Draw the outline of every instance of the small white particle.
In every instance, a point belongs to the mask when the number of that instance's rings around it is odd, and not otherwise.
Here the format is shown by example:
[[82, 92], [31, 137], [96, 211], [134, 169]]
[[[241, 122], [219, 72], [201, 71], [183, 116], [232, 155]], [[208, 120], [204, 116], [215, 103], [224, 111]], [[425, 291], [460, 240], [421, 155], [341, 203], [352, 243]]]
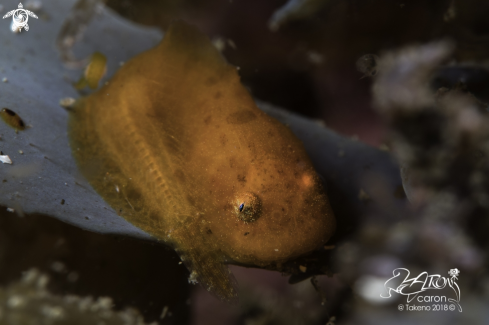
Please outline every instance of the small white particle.
[[276, 249], [274, 250], [277, 252], [280, 250]]
[[38, 275], [38, 271], [35, 269], [31, 269], [27, 271], [22, 273], [22, 283], [29, 284], [31, 284], [37, 279]]
[[41, 289], [45, 288], [49, 281], [49, 278], [45, 275], [41, 275], [37, 280], [37, 287]]
[[197, 277], [197, 273], [194, 271], [193, 270], [189, 276], [188, 281], [188, 282], [195, 285], [196, 284], [198, 283]]
[[381, 295], [377, 294], [386, 288], [384, 288], [385, 279], [375, 276], [368, 275], [364, 275], [354, 282], [353, 288], [354, 292], [358, 294], [362, 298], [372, 304], [378, 305], [382, 305], [388, 303], [388, 299], [384, 299]]
[[69, 108], [73, 107], [73, 104], [77, 101], [73, 98], [71, 97], [67, 97], [59, 100], [59, 103], [61, 107], [65, 108]]
[[48, 319], [52, 319], [63, 318], [64, 314], [62, 307], [58, 306], [49, 306], [45, 305], [41, 307], [41, 313], [47, 317]]
[[20, 296], [16, 295], [14, 295], [10, 297], [7, 302], [7, 306], [11, 308], [15, 308], [20, 306], [24, 303], [24, 299]]
[[225, 48], [225, 43], [223, 39], [218, 37], [219, 38], [215, 38], [212, 42], [215, 48], [220, 52], [222, 52]]
[[8, 155], [0, 155], [0, 161], [5, 164], [12, 164], [12, 162]]
[[25, 153], [21, 150], [17, 151], [20, 153], [18, 154], [22, 154]]
[[7, 83], [8, 81], [8, 80], [5, 76], [2, 80], [2, 82]]
[[7, 212], [9, 212], [14, 213], [15, 211], [15, 209], [11, 208], [7, 208]]
[[96, 303], [97, 306], [103, 310], [107, 310], [113, 307], [113, 302], [111, 298], [109, 297], [99, 297]]

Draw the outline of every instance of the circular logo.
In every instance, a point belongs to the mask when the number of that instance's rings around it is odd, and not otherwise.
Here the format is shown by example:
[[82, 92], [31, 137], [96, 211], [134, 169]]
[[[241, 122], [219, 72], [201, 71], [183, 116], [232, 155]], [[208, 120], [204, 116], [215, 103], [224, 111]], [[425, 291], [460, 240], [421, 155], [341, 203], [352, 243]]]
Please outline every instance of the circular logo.
[[449, 307], [450, 311], [454, 311], [456, 307], [454, 306], [456, 305], [451, 304]]
[[16, 10], [14, 14], [13, 15], [13, 20], [14, 20], [16, 25], [20, 26], [24, 26], [27, 22], [28, 20], [28, 16], [25, 10]]
[[403, 311], [404, 307], [402, 304], [399, 304], [398, 306], [398, 310], [401, 311]]

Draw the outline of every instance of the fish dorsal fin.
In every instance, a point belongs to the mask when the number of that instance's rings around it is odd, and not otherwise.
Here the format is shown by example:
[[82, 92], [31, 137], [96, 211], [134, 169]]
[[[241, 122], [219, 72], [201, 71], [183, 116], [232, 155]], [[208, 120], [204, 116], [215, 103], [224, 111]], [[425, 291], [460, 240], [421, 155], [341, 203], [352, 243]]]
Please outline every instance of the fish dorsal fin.
[[171, 24], [163, 40], [159, 46], [166, 49], [164, 51], [173, 51], [177, 52], [179, 57], [185, 56], [194, 63], [202, 63], [211, 66], [214, 68], [219, 66], [235, 71], [235, 68], [227, 63], [225, 59], [209, 40], [208, 36], [204, 34], [194, 26], [181, 21], [176, 21]]

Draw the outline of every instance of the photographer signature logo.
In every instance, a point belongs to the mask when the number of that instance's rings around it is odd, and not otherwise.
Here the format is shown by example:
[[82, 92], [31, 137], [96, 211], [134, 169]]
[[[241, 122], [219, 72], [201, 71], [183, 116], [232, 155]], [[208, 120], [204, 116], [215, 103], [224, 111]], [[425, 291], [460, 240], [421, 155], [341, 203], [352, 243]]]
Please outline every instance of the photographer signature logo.
[[18, 8], [10, 11], [2, 17], [4, 19], [12, 16], [12, 21], [11, 28], [12, 32], [20, 32], [23, 27], [25, 31], [29, 31], [29, 25], [27, 24], [29, 15], [30, 16], [37, 19], [38, 19], [37, 15], [36, 15], [31, 11], [24, 9], [22, 3], [19, 3]]
[[[456, 309], [462, 313], [462, 308], [460, 304], [460, 299], [461, 295], [459, 286], [456, 282], [460, 273], [458, 269], [451, 269], [448, 273], [450, 277], [443, 277], [438, 274], [430, 275], [426, 272], [420, 273], [417, 277], [409, 278], [410, 274], [409, 270], [404, 268], [398, 268], [393, 271], [394, 276], [386, 281], [384, 286], [387, 291], [387, 295], [379, 294], [383, 298], [391, 298], [391, 292], [395, 292], [402, 295], [407, 296], [407, 304], [400, 304], [397, 308], [401, 311], [405, 309], [408, 311], [439, 311], [448, 310], [453, 311]], [[448, 286], [454, 291], [454, 298], [448, 298], [445, 296], [421, 295], [430, 290], [439, 290], [443, 289]], [[434, 303], [430, 306], [424, 305], [417, 305], [414, 303], [427, 303], [425, 302]]]

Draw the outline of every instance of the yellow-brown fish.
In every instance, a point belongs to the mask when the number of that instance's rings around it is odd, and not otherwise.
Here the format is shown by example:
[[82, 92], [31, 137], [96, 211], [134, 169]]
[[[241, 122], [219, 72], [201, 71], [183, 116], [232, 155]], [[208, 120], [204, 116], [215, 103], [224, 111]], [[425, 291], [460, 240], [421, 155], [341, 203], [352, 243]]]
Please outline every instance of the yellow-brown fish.
[[326, 242], [334, 232], [335, 220], [326, 195], [302, 144], [289, 129], [257, 108], [251, 96], [241, 83], [235, 67], [228, 64], [205, 35], [186, 23], [178, 22], [172, 25], [158, 46], [133, 58], [118, 71], [111, 81], [89, 97], [79, 100], [70, 118], [70, 140], [74, 155], [83, 173], [103, 198], [126, 219], [161, 241], [173, 246], [190, 271], [190, 281], [199, 281], [210, 291], [227, 301], [237, 301], [235, 282], [226, 265], [230, 263], [262, 267], [279, 264], [312, 251]]

